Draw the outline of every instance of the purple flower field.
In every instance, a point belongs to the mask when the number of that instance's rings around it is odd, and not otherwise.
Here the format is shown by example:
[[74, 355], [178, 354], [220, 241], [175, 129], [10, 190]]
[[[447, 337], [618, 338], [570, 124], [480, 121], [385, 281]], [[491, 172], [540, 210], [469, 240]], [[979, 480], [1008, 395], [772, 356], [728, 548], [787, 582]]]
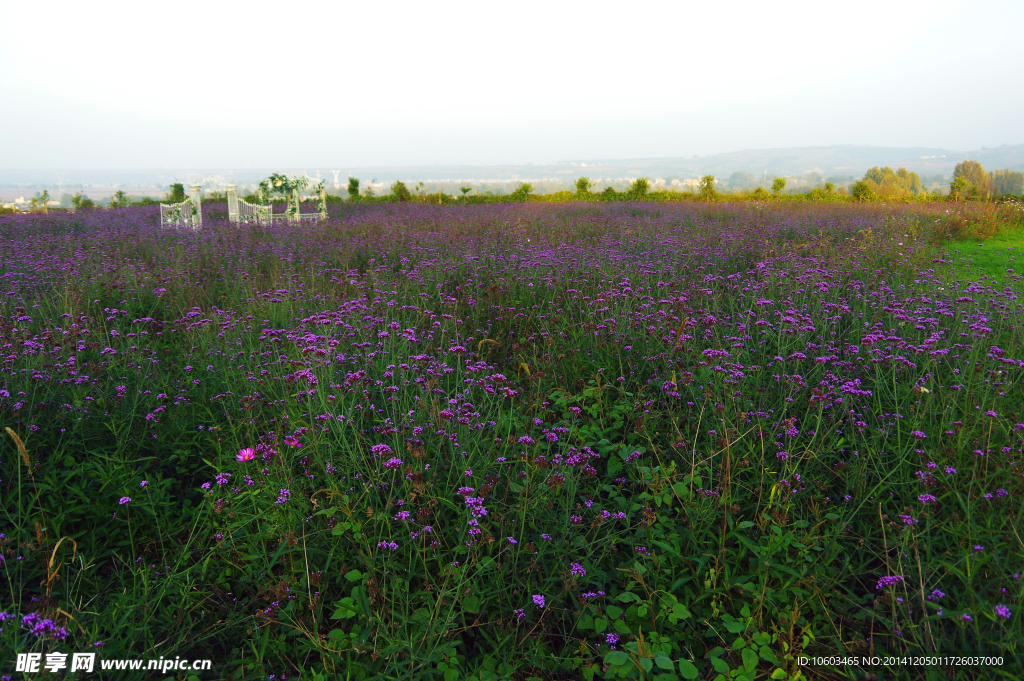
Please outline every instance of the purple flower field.
[[[1021, 527], [1024, 352], [1019, 278], [960, 280], [949, 252], [933, 243], [948, 231], [945, 207], [812, 204], [542, 204], [447, 206], [412, 203], [335, 206], [326, 224], [231, 226], [211, 207], [202, 232], [159, 229], [155, 207], [0, 217], [0, 415], [9, 430], [0, 449], [0, 648], [14, 652], [102, 650], [103, 657], [212, 657], [223, 678], [477, 679], [578, 678], [799, 678], [799, 655], [1002, 655], [1002, 674], [1020, 672]], [[839, 663], [815, 670], [826, 678], [862, 678]]]

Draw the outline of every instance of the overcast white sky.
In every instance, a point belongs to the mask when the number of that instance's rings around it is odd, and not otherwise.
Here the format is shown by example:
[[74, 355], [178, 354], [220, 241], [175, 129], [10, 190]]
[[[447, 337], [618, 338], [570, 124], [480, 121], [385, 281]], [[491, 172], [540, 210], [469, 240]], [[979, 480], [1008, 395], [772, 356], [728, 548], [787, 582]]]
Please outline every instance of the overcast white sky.
[[0, 0], [0, 168], [342, 167], [447, 163], [492, 164], [606, 158], [687, 156], [751, 148], [845, 144], [942, 147], [962, 150], [1024, 142], [1024, 2], [1017, 0], [862, 0], [858, 2], [573, 2], [521, 0], [509, 3], [453, 2], [171, 2], [60, 1], [44, 6], [19, 0]]

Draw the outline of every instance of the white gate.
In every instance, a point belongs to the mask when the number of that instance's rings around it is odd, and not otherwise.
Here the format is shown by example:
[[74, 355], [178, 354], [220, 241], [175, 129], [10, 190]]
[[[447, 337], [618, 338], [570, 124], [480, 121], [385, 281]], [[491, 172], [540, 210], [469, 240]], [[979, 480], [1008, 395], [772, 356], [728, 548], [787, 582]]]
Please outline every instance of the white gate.
[[249, 203], [237, 196], [237, 186], [227, 184], [226, 189], [228, 205], [229, 221], [236, 223], [253, 223], [261, 225], [269, 225], [272, 221], [272, 207]]
[[309, 222], [318, 222], [327, 219], [326, 204], [326, 192], [321, 181], [314, 189], [318, 194], [320, 211], [313, 213], [300, 213], [300, 195], [296, 188], [288, 198], [288, 209], [284, 213], [274, 214], [272, 205], [262, 205], [252, 204], [238, 197], [236, 185], [226, 185], [229, 220], [234, 223], [254, 223], [262, 225], [271, 225], [274, 221]]
[[202, 226], [202, 217], [200, 191], [201, 185], [190, 185], [190, 197], [179, 203], [160, 205], [160, 227], [183, 227], [198, 231]]

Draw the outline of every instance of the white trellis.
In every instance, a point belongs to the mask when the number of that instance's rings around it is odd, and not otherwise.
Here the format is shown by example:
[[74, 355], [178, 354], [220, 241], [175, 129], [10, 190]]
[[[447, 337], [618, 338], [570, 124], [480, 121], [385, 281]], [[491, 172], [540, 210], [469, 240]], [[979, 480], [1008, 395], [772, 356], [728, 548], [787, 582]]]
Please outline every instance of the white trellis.
[[[322, 180], [313, 187], [318, 196], [318, 212], [302, 214], [299, 189], [309, 186], [311, 178], [301, 177], [290, 180], [281, 175], [273, 175], [262, 183], [260, 192], [261, 204], [252, 204], [238, 197], [236, 185], [226, 185], [229, 219], [233, 223], [244, 223], [271, 224], [275, 221], [304, 222], [318, 222], [327, 219], [326, 202], [326, 191]], [[283, 213], [274, 214], [272, 206], [269, 202], [269, 194], [282, 185], [286, 187], [287, 210]]]
[[272, 208], [268, 205], [261, 205], [250, 203], [238, 197], [236, 185], [227, 185], [226, 189], [228, 205], [229, 221], [236, 223], [253, 223], [261, 225], [272, 223]]
[[202, 215], [200, 193], [201, 185], [193, 183], [190, 187], [190, 197], [181, 202], [172, 204], [163, 204], [159, 205], [160, 213], [160, 226], [165, 227], [187, 227], [197, 232], [202, 226]]

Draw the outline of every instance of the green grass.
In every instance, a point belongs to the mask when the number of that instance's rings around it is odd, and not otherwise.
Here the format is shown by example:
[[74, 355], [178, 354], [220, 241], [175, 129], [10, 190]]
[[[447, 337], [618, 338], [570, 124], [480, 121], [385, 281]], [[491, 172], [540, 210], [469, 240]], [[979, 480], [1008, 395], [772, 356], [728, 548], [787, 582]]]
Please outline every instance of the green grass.
[[[1020, 286], [1021, 263], [1016, 262], [1016, 258], [1024, 251], [1024, 228], [1019, 228], [1005, 232], [986, 240], [959, 241], [945, 247], [953, 259], [957, 278], [966, 278], [974, 280], [987, 279], [994, 280], [1000, 284], [1011, 283]], [[1009, 270], [1017, 270], [1016, 274]]]

